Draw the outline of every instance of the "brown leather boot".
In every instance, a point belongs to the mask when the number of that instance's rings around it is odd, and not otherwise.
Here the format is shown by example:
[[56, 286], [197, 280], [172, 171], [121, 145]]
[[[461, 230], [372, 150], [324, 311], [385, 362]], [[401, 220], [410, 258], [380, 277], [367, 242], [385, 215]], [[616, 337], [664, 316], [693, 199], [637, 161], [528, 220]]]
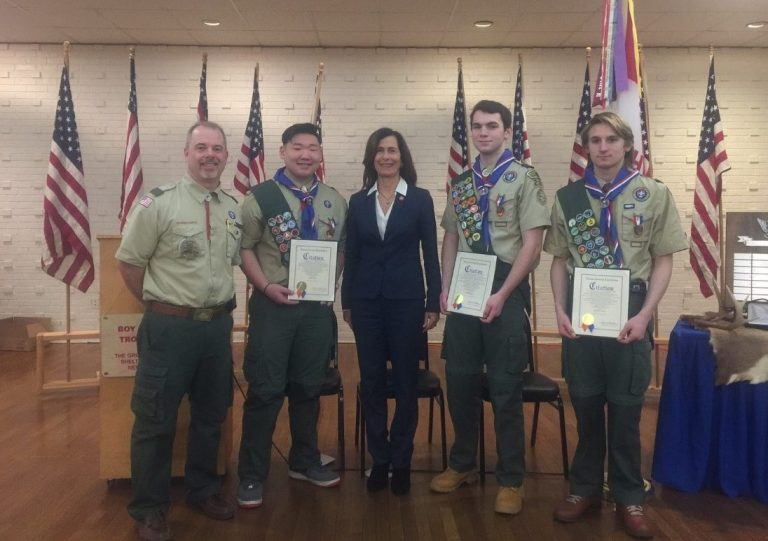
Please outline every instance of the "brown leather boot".
[[600, 508], [601, 504], [600, 498], [596, 497], [581, 496], [573, 494], [569, 494], [556, 508], [553, 514], [555, 520], [566, 523], [574, 522], [590, 509]]
[[631, 536], [636, 538], [645, 539], [653, 538], [654, 535], [644, 513], [643, 507], [639, 505], [621, 506], [617, 506], [616, 511], [624, 526], [626, 533]]

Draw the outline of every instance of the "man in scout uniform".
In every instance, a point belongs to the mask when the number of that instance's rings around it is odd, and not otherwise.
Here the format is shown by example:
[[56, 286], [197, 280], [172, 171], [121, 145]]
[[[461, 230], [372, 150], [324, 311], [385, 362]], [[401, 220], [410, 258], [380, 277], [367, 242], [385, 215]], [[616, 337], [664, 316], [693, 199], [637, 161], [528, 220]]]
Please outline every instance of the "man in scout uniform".
[[472, 170], [452, 179], [448, 202], [441, 224], [445, 231], [442, 252], [443, 284], [440, 307], [445, 312], [448, 304], [457, 300], [447, 298], [453, 273], [457, 251], [497, 255], [498, 259], [491, 296], [487, 301], [483, 318], [478, 318], [452, 312], [447, 317], [444, 336], [448, 401], [455, 433], [448, 469], [434, 478], [430, 486], [434, 492], [451, 492], [462, 484], [476, 479], [479, 409], [482, 405], [481, 376], [485, 364], [494, 414], [498, 461], [496, 472], [499, 487], [494, 510], [504, 514], [517, 514], [522, 510], [524, 466], [524, 433], [522, 403], [522, 376], [528, 357], [529, 339], [525, 330], [526, 307], [530, 302], [529, 273], [538, 265], [544, 230], [550, 224], [548, 207], [540, 178], [534, 169], [515, 161], [507, 145], [511, 137], [511, 112], [500, 103], [484, 100], [476, 104], [471, 115], [471, 138], [479, 153]]
[[228, 157], [225, 136], [220, 126], [208, 121], [196, 123], [189, 129], [184, 153], [188, 170], [180, 182], [155, 188], [141, 199], [130, 216], [117, 254], [118, 267], [128, 288], [145, 306], [145, 313], [138, 330], [137, 341], [139, 360], [131, 403], [135, 418], [131, 441], [131, 468], [134, 497], [128, 506], [128, 513], [136, 520], [140, 538], [148, 540], [170, 540], [171, 534], [165, 517], [170, 505], [171, 458], [178, 408], [183, 395], [188, 394], [191, 408], [185, 475], [188, 502], [213, 519], [227, 519], [233, 517], [235, 505], [221, 496], [217, 462], [221, 425], [232, 402], [231, 312], [235, 306], [232, 266], [240, 263], [241, 220], [237, 201], [221, 189], [220, 178]]
[[[653, 537], [643, 511], [644, 485], [641, 473], [639, 424], [643, 398], [651, 376], [652, 316], [669, 283], [672, 270], [673, 253], [689, 247], [672, 197], [666, 185], [632, 170], [633, 136], [631, 128], [615, 113], [605, 112], [594, 116], [581, 133], [582, 143], [591, 157], [584, 178], [559, 189], [552, 211], [552, 228], [547, 235], [544, 250], [553, 255], [551, 278], [558, 329], [563, 338], [563, 370], [577, 420], [579, 440], [570, 473], [570, 495], [555, 509], [554, 518], [562, 522], [573, 522], [592, 507], [600, 507], [606, 442], [605, 406], [607, 402], [608, 484], [627, 533], [638, 538]], [[574, 327], [594, 325], [594, 315], [585, 314], [580, 321], [570, 321], [571, 290], [569, 274], [575, 266], [593, 268], [621, 268], [631, 270], [629, 318], [616, 339], [575, 335]]]
[[276, 172], [273, 179], [253, 187], [243, 202], [242, 268], [254, 290], [249, 305], [250, 318], [243, 370], [249, 385], [243, 413], [243, 422], [238, 471], [239, 475], [238, 504], [244, 508], [258, 507], [262, 502], [263, 485], [269, 472], [272, 436], [284, 396], [288, 396], [292, 445], [289, 456], [289, 477], [324, 487], [336, 486], [340, 481], [338, 474], [322, 467], [317, 446], [317, 426], [320, 388], [329, 362], [329, 354], [334, 340], [332, 307], [320, 302], [298, 302], [289, 298], [288, 273], [290, 243], [293, 238], [340, 242], [339, 254], [343, 253], [344, 228], [347, 208], [345, 200], [332, 188], [318, 181], [315, 173], [322, 161], [321, 137], [312, 123], [291, 125], [283, 134], [280, 155], [286, 165]]

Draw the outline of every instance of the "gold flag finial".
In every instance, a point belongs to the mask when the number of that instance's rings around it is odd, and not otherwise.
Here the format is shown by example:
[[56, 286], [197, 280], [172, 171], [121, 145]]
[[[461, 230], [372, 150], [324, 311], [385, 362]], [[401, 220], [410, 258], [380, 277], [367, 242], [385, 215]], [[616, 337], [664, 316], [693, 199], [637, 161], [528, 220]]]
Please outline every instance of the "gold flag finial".
[[133, 46], [129, 47], [129, 57], [130, 59], [134, 59], [135, 57], [135, 48], [136, 47]]
[[589, 61], [591, 57], [592, 48], [588, 46], [586, 48], [586, 57], [587, 61]]
[[715, 52], [714, 46], [710, 45], [709, 50], [710, 60], [712, 60], [714, 56], [714, 52]]
[[68, 70], [69, 66], [69, 58], [71, 45], [70, 41], [66, 41], [62, 43], [64, 44], [63, 45], [64, 63]]

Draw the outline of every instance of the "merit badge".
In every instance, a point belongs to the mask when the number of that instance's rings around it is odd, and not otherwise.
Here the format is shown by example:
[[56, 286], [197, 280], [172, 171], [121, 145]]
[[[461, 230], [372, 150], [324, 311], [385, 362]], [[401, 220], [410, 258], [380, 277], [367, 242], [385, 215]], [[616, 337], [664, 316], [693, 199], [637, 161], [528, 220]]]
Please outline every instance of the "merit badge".
[[633, 195], [634, 199], [641, 202], [646, 200], [649, 196], [649, 192], [647, 188], [643, 187], [639, 187], [634, 190]]
[[285, 253], [288, 252], [289, 247], [287, 243], [282, 243], [279, 245], [279, 249], [281, 253]]
[[595, 245], [599, 247], [604, 246], [605, 240], [602, 236], [599, 236], [595, 238]]
[[479, 241], [481, 237], [482, 236], [478, 233], [474, 233], [472, 236], [472, 240], [475, 241]]
[[583, 213], [584, 218], [588, 218], [586, 219], [593, 217], [594, 214], [592, 210], [590, 209], [586, 210]]
[[291, 229], [296, 227], [296, 223], [295, 220], [288, 220], [290, 221], [286, 222], [287, 227]]
[[587, 218], [586, 222], [587, 226], [591, 227], [595, 225], [596, 224], [596, 220], [592, 217], [588, 218]]
[[572, 218], [568, 221], [568, 226], [569, 228], [573, 228], [576, 224], [576, 220]]
[[508, 171], [510, 172], [505, 173], [503, 177], [504, 182], [510, 183], [514, 181], [517, 177], [517, 176], [516, 172], [512, 171]]
[[147, 208], [152, 204], [153, 200], [152, 196], [146, 195], [140, 199], [139, 204], [144, 207]]
[[332, 206], [332, 204], [330, 200], [324, 200], [324, 204], [323, 202], [325, 208], [331, 208]]
[[269, 218], [267, 224], [268, 222], [269, 227], [273, 227], [276, 226], [277, 222], [275, 218]]
[[287, 211], [283, 213], [282, 216], [283, 219], [286, 220], [290, 219], [292, 215], [291, 214], [289, 211]]

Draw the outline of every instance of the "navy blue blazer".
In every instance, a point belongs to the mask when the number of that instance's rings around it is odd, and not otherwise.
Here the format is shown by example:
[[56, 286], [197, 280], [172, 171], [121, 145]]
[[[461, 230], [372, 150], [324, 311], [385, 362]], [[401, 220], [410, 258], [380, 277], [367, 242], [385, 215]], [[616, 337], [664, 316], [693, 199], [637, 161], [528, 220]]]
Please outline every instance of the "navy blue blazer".
[[[342, 291], [342, 307], [347, 310], [356, 299], [375, 299], [379, 297], [390, 299], [426, 299], [425, 312], [438, 312], [441, 287], [440, 269], [437, 250], [436, 222], [433, 202], [429, 192], [409, 184], [406, 197], [396, 193], [383, 240], [380, 236], [376, 220], [376, 192], [368, 196], [369, 188], [351, 195], [346, 224], [347, 232]], [[419, 249], [420, 245], [423, 254], [424, 268], [422, 267]]]

